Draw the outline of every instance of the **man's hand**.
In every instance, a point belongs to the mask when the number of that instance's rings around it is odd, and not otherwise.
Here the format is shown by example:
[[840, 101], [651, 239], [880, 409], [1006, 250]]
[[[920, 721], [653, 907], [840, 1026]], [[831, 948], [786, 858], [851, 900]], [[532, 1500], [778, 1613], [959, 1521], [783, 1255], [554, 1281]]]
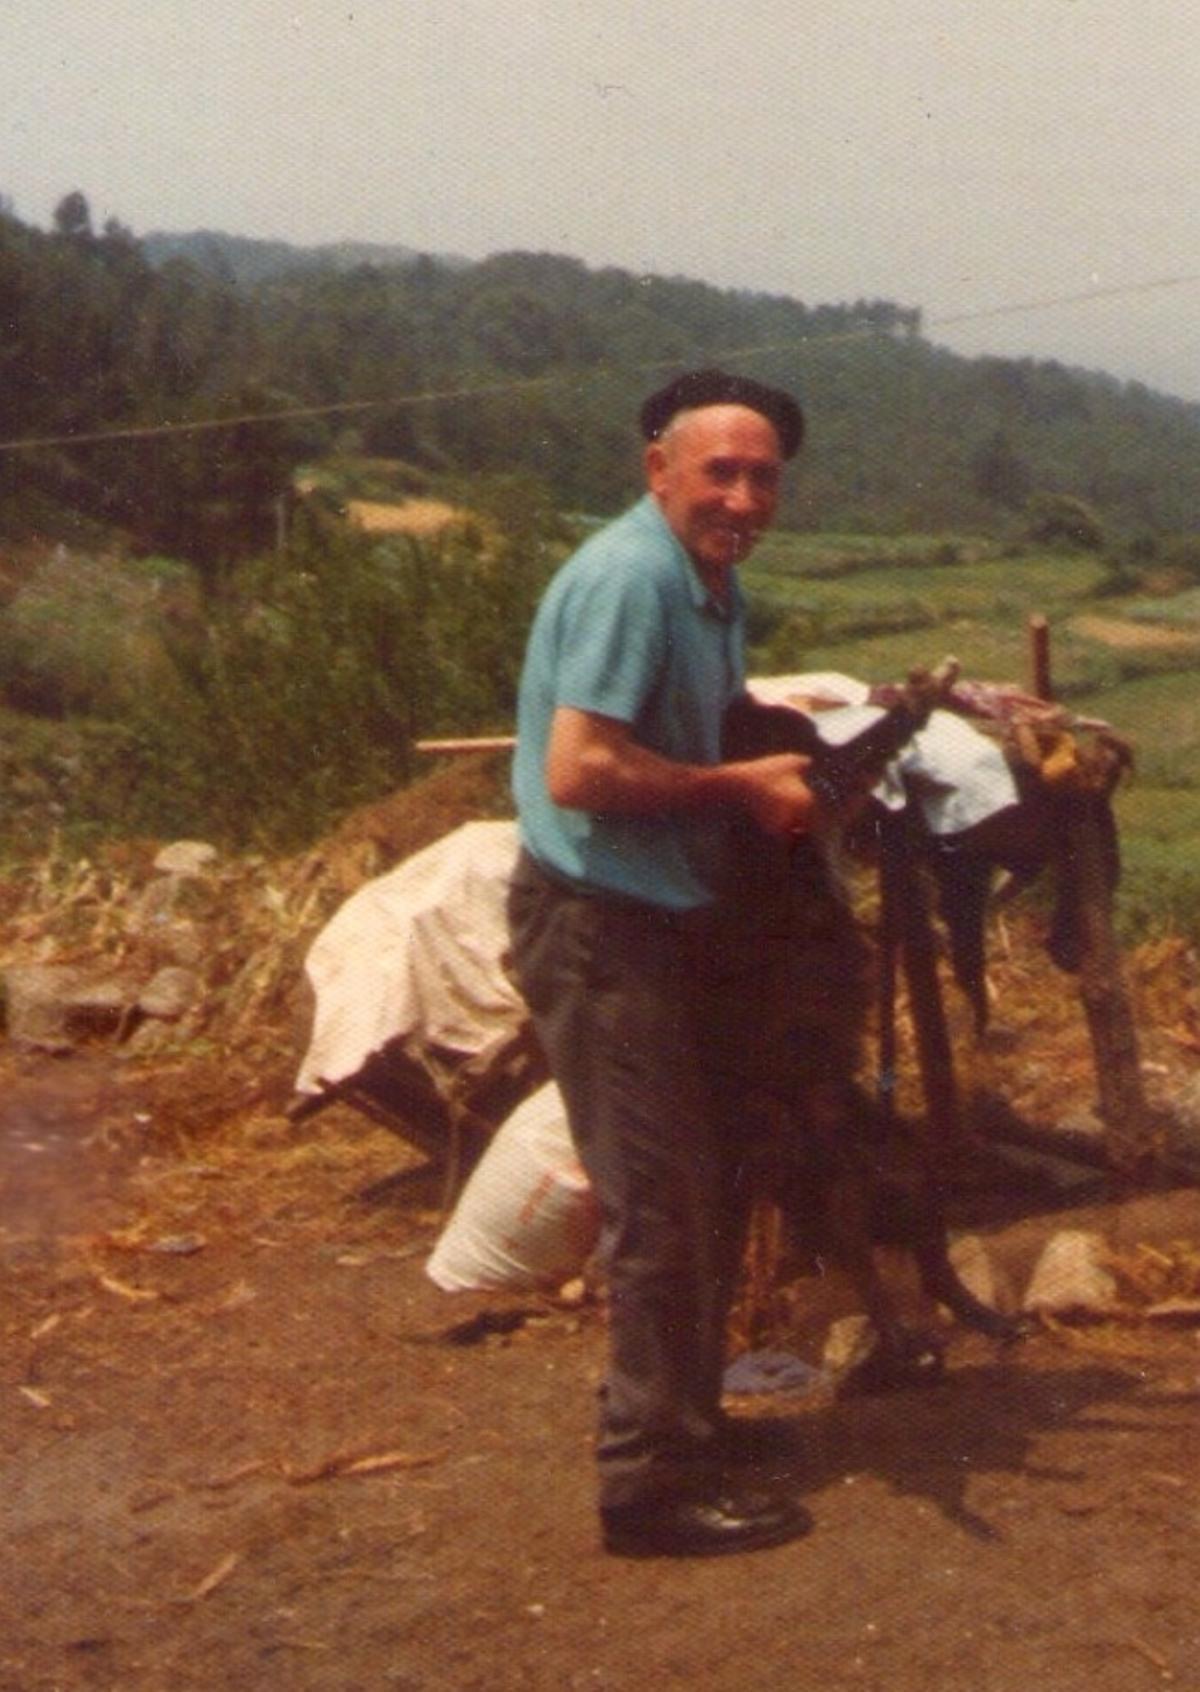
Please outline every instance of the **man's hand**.
[[728, 775], [742, 783], [741, 801], [746, 811], [765, 833], [778, 837], [793, 836], [810, 832], [816, 823], [817, 801], [806, 779], [812, 759], [796, 753], [780, 753], [724, 766]]

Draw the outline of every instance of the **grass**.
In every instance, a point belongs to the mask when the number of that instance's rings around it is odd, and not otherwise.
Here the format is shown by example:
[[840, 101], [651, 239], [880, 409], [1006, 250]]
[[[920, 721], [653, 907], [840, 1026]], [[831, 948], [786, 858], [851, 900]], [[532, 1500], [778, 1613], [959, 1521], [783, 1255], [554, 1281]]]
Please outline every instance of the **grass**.
[[1136, 620], [1194, 631], [1200, 630], [1200, 587], [1196, 587], [1164, 599], [1140, 599], [1129, 606], [1126, 614]]
[[1054, 554], [1043, 551], [1015, 552], [984, 542], [969, 542], [957, 537], [825, 537], [776, 533], [763, 540], [744, 569], [743, 580], [753, 588], [768, 584], [790, 585], [807, 593], [820, 586], [830, 600], [852, 606], [874, 591], [929, 595], [944, 607], [959, 598], [973, 602], [997, 597], [1046, 602], [1051, 606], [1072, 602], [1095, 593], [1106, 573], [1103, 561], [1089, 553]]
[[[882, 680], [954, 651], [972, 675], [992, 679], [1020, 679], [1026, 666], [1026, 618], [1035, 611], [1061, 622], [1094, 595], [1104, 576], [1104, 564], [1090, 555], [1033, 554], [1010, 557], [956, 540], [910, 537], [905, 542], [889, 539], [776, 536], [757, 552], [742, 576], [748, 593], [775, 632], [769, 656], [777, 668], [838, 668]], [[936, 562], [950, 552], [962, 559], [957, 563]]]
[[[1134, 743], [1139, 788], [1200, 790], [1200, 676], [1194, 668], [1136, 678], [1110, 688], [1092, 702], [1114, 726]], [[1200, 835], [1200, 815], [1196, 816], [1196, 833]]]

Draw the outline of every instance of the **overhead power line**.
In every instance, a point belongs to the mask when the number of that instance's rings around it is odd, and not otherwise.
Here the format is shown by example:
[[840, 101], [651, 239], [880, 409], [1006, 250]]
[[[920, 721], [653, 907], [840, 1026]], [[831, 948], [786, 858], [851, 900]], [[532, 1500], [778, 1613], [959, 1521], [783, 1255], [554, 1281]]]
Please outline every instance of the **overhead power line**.
[[998, 317], [1023, 314], [1062, 305], [1070, 305], [1108, 298], [1141, 294], [1200, 283], [1200, 274], [1186, 274], [1179, 276], [1158, 278], [1132, 284], [1116, 284], [1060, 295], [1039, 298], [987, 308], [979, 308], [930, 320], [930, 327], [942, 328]]
[[422, 391], [385, 398], [337, 402], [316, 406], [299, 406], [257, 413], [230, 414], [206, 419], [167, 421], [155, 424], [134, 425], [61, 435], [29, 437], [0, 442], [0, 452], [79, 445], [216, 431], [247, 425], [306, 419], [504, 393], [550, 384], [563, 378], [557, 375], [484, 384], [454, 389]]
[[[296, 406], [264, 412], [126, 426], [66, 434], [16, 438], [0, 442], [0, 453], [138, 440], [219, 431], [242, 426], [293, 421], [519, 393], [578, 380], [578, 373], [555, 372], [549, 375], [394, 395], [384, 398], [335, 402], [317, 406]], [[1001, 317], [1021, 315], [1049, 308], [1200, 284], [1200, 274], [1187, 274], [1086, 290], [942, 315], [923, 323], [923, 330], [942, 329]], [[711, 358], [729, 360], [792, 348], [822, 346], [875, 337], [880, 331], [870, 325], [852, 330], [734, 348], [711, 354]], [[626, 368], [642, 372], [676, 366], [678, 358], [639, 362]]]

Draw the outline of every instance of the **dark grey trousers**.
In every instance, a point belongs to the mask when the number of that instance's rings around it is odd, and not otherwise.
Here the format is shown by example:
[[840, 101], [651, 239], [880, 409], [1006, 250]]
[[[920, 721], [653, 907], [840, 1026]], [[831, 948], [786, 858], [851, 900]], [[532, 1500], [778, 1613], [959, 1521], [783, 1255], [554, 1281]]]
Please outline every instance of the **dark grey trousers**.
[[646, 1498], [689, 1489], [711, 1475], [722, 1382], [725, 1327], [741, 1254], [749, 1205], [749, 1183], [743, 1179], [743, 1145], [753, 1126], [739, 1119], [735, 1088], [713, 1059], [727, 1044], [720, 1037], [723, 1002], [737, 984], [723, 974], [701, 916], [679, 917], [633, 901], [580, 895], [523, 856], [511, 886], [509, 912], [515, 971], [565, 1102], [573, 1136], [601, 1208], [610, 1308], [609, 1365], [601, 1400], [598, 1452], [601, 1508], [622, 1507]]

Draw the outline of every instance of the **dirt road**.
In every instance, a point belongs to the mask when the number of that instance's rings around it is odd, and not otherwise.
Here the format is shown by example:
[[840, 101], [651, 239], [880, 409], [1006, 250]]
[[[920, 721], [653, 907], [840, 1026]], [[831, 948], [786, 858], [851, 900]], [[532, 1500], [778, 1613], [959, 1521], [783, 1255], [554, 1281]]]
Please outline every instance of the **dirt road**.
[[[131, 1082], [102, 1069], [32, 1068], [13, 1077], [5, 1122], [32, 1140], [30, 1099], [67, 1098], [54, 1122], [94, 1140], [76, 1187], [17, 1183], [7, 1159], [0, 1384], [0, 1687], [9, 1692], [83, 1688], [466, 1692], [651, 1687], [869, 1689], [891, 1692], [1119, 1692], [1200, 1685], [1196, 1334], [1118, 1327], [1039, 1335], [1008, 1356], [958, 1334], [943, 1385], [852, 1404], [792, 1400], [801, 1440], [789, 1481], [817, 1520], [811, 1539], [755, 1555], [693, 1563], [618, 1561], [599, 1552], [591, 1511], [590, 1408], [604, 1349], [598, 1313], [447, 1299], [422, 1274], [436, 1222], [436, 1194], [418, 1178], [377, 1203], [360, 1195], [404, 1159], [395, 1139], [331, 1112], [297, 1136], [269, 1115], [198, 1156], [137, 1148], [153, 1114]], [[451, 1331], [481, 1311], [508, 1312], [512, 1331], [457, 1336]]]

